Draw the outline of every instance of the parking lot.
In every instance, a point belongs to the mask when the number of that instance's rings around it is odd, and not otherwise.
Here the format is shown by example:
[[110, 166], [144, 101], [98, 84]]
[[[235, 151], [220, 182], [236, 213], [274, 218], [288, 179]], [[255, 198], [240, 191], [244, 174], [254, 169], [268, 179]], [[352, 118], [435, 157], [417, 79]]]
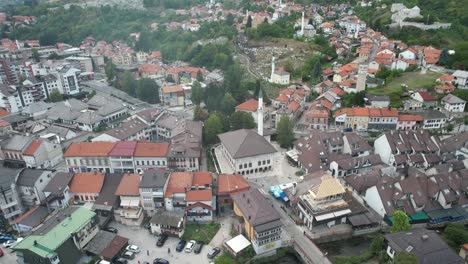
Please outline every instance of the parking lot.
[[[142, 251], [136, 255], [135, 259], [128, 262], [131, 264], [137, 264], [140, 262], [141, 264], [145, 261], [152, 263], [155, 258], [163, 258], [167, 260], [172, 264], [186, 264], [195, 263], [199, 264], [210, 263], [210, 261], [207, 257], [207, 253], [213, 248], [208, 245], [204, 245], [200, 254], [180, 252], [176, 252], [176, 246], [179, 240], [177, 238], [169, 237], [163, 247], [157, 247], [156, 244], [157, 239], [156, 236], [150, 234], [149, 231], [141, 227], [133, 227], [125, 226], [115, 222], [113, 222], [108, 225], [118, 229], [118, 235], [129, 238], [129, 244], [137, 245]], [[170, 249], [170, 253], [168, 253], [168, 248]]]
[[4, 256], [2, 257], [0, 257], [0, 263], [16, 263], [17, 261], [16, 253], [15, 253], [9, 248], [4, 248], [2, 245], [2, 248], [1, 248], [4, 253]]

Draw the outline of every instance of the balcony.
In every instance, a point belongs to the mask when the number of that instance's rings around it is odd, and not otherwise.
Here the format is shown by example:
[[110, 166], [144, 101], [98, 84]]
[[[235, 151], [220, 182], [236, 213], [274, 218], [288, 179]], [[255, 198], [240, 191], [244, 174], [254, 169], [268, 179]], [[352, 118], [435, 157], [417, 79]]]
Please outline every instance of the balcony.
[[0, 209], [3, 210], [10, 207], [18, 205], [18, 203], [15, 199], [14, 201], [7, 204], [0, 204]]
[[120, 212], [120, 217], [128, 219], [138, 219], [141, 217], [142, 213], [142, 208], [137, 208], [139, 209], [121, 209]]
[[20, 209], [17, 210], [6, 214], [4, 214], [4, 216], [7, 220], [8, 219], [14, 216], [18, 215], [22, 213]]
[[191, 212], [189, 210], [186, 214], [188, 215], [186, 216], [211, 216], [211, 212]]

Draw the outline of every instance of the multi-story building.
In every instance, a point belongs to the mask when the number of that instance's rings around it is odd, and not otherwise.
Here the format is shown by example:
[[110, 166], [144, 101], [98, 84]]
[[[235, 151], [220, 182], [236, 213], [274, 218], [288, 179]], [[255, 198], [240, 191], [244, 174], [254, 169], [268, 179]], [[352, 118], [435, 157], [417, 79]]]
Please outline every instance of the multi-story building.
[[20, 195], [17, 189], [16, 183], [16, 179], [18, 178], [21, 171], [20, 169], [13, 169], [0, 166], [0, 188], [2, 192], [2, 195], [0, 195], [0, 208], [5, 219], [11, 224], [13, 224], [17, 218], [23, 214], [24, 210], [21, 202]]
[[94, 202], [98, 197], [101, 191], [104, 181], [105, 177], [105, 173], [95, 172], [84, 172], [80, 173], [76, 173], [70, 185], [70, 193], [74, 200], [78, 202]]
[[122, 178], [118, 187], [114, 195], [120, 196], [120, 205], [114, 212], [115, 219], [119, 222], [125, 225], [135, 226], [139, 226], [142, 222], [144, 217], [143, 209], [140, 205], [140, 195], [139, 191], [140, 179], [140, 175], [136, 174], [125, 174]]
[[439, 111], [435, 110], [427, 110], [427, 111], [416, 113], [417, 114], [423, 116], [422, 128], [425, 129], [439, 129], [444, 127], [446, 122], [447, 122], [447, 116], [443, 113]]
[[134, 173], [135, 171], [134, 157], [135, 149], [137, 145], [137, 141], [124, 141], [122, 142], [116, 142], [114, 146], [108, 155], [110, 167], [110, 171], [114, 173]]
[[33, 140], [23, 153], [23, 158], [28, 168], [49, 168], [55, 166], [63, 160], [63, 153], [60, 145], [55, 143], [50, 142], [46, 140]]
[[31, 137], [19, 135], [14, 135], [14, 136], [5, 141], [2, 142], [1, 147], [3, 154], [5, 163], [9, 164], [9, 166], [21, 167], [25, 167], [25, 163], [23, 155], [25, 151], [30, 145], [33, 139]]
[[76, 263], [82, 256], [83, 249], [88, 243], [99, 231], [97, 218], [95, 213], [83, 207], [68, 207], [54, 215], [44, 222], [43, 225], [29, 236], [14, 246], [14, 250], [20, 263], [46, 263], [50, 264], [71, 263]]
[[31, 208], [44, 202], [46, 198], [43, 191], [46, 186], [54, 176], [52, 171], [48, 170], [30, 169], [24, 169], [19, 175], [16, 180], [16, 184], [19, 196], [24, 209], [27, 210], [31, 209]]
[[250, 190], [232, 195], [232, 197], [234, 204], [234, 212], [240, 219], [240, 220], [236, 227], [239, 232], [246, 234], [252, 243], [253, 248], [258, 255], [281, 247], [282, 243], [282, 227], [283, 225], [279, 214], [269, 201], [262, 195], [258, 189], [250, 189]]
[[112, 142], [81, 142], [72, 144], [67, 150], [64, 155], [67, 165], [71, 171], [76, 172], [87, 172], [92, 170], [110, 172], [111, 168], [108, 155], [116, 144]]
[[396, 130], [414, 130], [420, 127], [423, 120], [423, 117], [420, 115], [413, 115], [410, 114], [406, 115], [399, 115], [397, 125]]
[[218, 186], [217, 193], [217, 205], [220, 213], [228, 213], [233, 210], [233, 203], [231, 195], [249, 190], [250, 186], [243, 176], [234, 174], [219, 174], [217, 181]]
[[135, 171], [139, 173], [148, 170], [165, 170], [168, 166], [168, 158], [169, 143], [147, 143], [139, 142], [136, 146], [134, 154], [135, 166]]
[[464, 112], [466, 103], [467, 102], [458, 97], [454, 95], [450, 94], [448, 94], [441, 100], [443, 104], [445, 110], [449, 112]]
[[161, 103], [163, 104], [171, 107], [176, 106], [184, 106], [185, 104], [185, 95], [184, 88], [180, 85], [173, 85], [169, 86], [165, 86], [161, 87], [159, 92], [160, 98]]
[[88, 57], [72, 57], [74, 56], [65, 58], [65, 61], [69, 62], [74, 68], [78, 69], [82, 72], [93, 72], [93, 66], [92, 59]]
[[54, 209], [68, 207], [70, 201], [72, 197], [70, 193], [70, 188], [69, 186], [73, 178], [74, 173], [59, 172], [55, 174], [55, 175], [44, 188], [43, 191], [47, 204], [49, 208]]
[[164, 192], [165, 187], [169, 177], [169, 172], [160, 170], [145, 170], [141, 178], [139, 189], [143, 208], [146, 212], [147, 215], [152, 215], [158, 210], [165, 207]]

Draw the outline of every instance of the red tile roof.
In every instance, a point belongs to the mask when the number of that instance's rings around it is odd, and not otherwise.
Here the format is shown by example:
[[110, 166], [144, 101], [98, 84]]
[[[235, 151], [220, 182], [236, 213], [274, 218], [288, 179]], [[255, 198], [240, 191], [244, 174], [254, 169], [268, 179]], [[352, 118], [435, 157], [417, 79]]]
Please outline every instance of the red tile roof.
[[285, 102], [289, 102], [289, 98], [288, 96], [284, 94], [280, 94], [275, 100], [276, 101]]
[[326, 75], [332, 74], [333, 73], [333, 69], [329, 68], [326, 69], [321, 72]]
[[250, 187], [250, 186], [244, 178], [240, 175], [224, 174], [222, 174], [218, 176], [218, 195], [223, 195], [240, 192], [245, 191], [247, 191]]
[[213, 177], [211, 172], [195, 172], [193, 175], [192, 186], [204, 186], [208, 184], [211, 185], [213, 181]]
[[104, 180], [105, 176], [103, 173], [95, 172], [87, 172], [85, 173], [81, 173], [75, 174], [70, 186], [70, 192], [73, 193], [98, 193], [100, 192], [103, 185]]
[[140, 175], [136, 174], [124, 174], [122, 178], [115, 193], [115, 195], [121, 195], [126, 196], [124, 195], [133, 196], [139, 196]]
[[11, 113], [2, 108], [0, 108], [0, 117], [2, 117], [10, 115]]
[[317, 118], [329, 118], [329, 112], [327, 110], [323, 109], [312, 109], [305, 113], [306, 117]]
[[186, 188], [191, 188], [192, 184], [193, 175], [192, 173], [184, 172], [172, 172], [169, 177], [169, 180], [167, 184], [165, 195], [166, 198], [171, 197], [175, 193], [184, 193], [186, 192]]
[[419, 92], [420, 95], [424, 101], [436, 101], [437, 99], [427, 92]]
[[341, 89], [336, 87], [333, 88], [328, 91], [332, 92], [341, 97], [344, 93], [345, 92]]
[[212, 199], [212, 191], [211, 189], [207, 189], [205, 190], [191, 190], [186, 193], [186, 198], [184, 199], [188, 202], [201, 201], [211, 201]]
[[186, 207], [186, 210], [189, 210], [197, 207], [201, 207], [205, 209], [212, 210], [212, 207], [206, 204], [199, 202], [197, 202], [191, 205]]
[[110, 151], [109, 156], [133, 156], [137, 143], [136, 141], [123, 141], [121, 142], [116, 142], [116, 143], [112, 150]]
[[279, 92], [280, 96], [282, 94], [287, 95], [291, 95], [295, 92], [293, 91], [288, 89], [284, 89]]
[[440, 76], [437, 80], [441, 82], [450, 82], [454, 80], [454, 76], [447, 74], [443, 74], [445, 75]]
[[324, 99], [320, 101], [321, 105], [325, 107], [330, 110], [334, 109], [333, 108], [333, 104], [329, 101]]
[[165, 86], [161, 88], [162, 92], [166, 94], [168, 93], [172, 93], [183, 92], [184, 90], [182, 86], [180, 85], [172, 85], [170, 86]]
[[30, 143], [30, 144], [25, 150], [23, 154], [24, 155], [29, 156], [33, 156], [34, 154], [38, 149], [42, 143], [43, 142], [39, 140], [35, 140]]
[[249, 99], [251, 100], [245, 101], [246, 102], [240, 104], [235, 107], [236, 110], [248, 111], [255, 112], [257, 110], [258, 106], [258, 101], [254, 99]]
[[399, 121], [423, 121], [423, 117], [420, 115], [399, 115]]
[[298, 102], [294, 101], [290, 102], [287, 106], [287, 108], [294, 112], [295, 112], [299, 109], [300, 105]]
[[148, 143], [138, 142], [135, 149], [134, 156], [137, 157], [162, 157], [167, 156], [169, 145], [168, 143]]
[[78, 157], [83, 156], [94, 157], [107, 156], [112, 150], [116, 143], [112, 142], [81, 142], [77, 143], [72, 143], [67, 150], [64, 155], [64, 157]]

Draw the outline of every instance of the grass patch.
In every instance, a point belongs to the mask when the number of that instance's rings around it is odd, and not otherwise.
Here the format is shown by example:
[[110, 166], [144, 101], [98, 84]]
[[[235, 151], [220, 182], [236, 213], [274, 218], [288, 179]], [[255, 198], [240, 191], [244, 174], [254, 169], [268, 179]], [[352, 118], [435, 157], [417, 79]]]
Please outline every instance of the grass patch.
[[436, 79], [442, 75], [442, 74], [429, 71], [426, 72], [426, 74], [422, 74], [418, 71], [414, 72], [405, 72], [402, 76], [395, 78], [383, 86], [374, 88], [368, 88], [367, 93], [374, 95], [385, 95], [390, 97], [391, 105], [394, 107], [402, 107], [402, 96], [404, 92], [404, 87], [403, 89], [402, 84], [406, 84], [408, 86], [407, 90], [417, 90], [423, 88], [431, 88], [434, 84]]
[[182, 239], [187, 240], [191, 240], [200, 241], [206, 244], [208, 244], [216, 234], [220, 228], [220, 224], [218, 223], [199, 224], [191, 223], [192, 224], [187, 224]]

